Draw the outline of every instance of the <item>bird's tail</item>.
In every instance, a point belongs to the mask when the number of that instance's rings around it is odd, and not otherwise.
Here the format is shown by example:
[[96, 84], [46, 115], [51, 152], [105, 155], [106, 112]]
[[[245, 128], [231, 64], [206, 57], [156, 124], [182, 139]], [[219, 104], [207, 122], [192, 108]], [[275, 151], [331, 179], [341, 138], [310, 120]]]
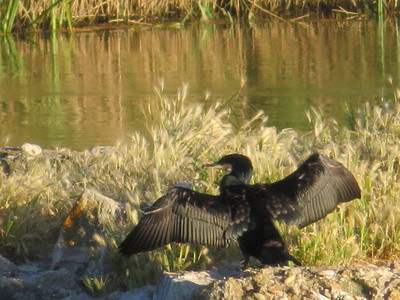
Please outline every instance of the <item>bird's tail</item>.
[[119, 246], [118, 249], [120, 254], [124, 256], [130, 256], [134, 254], [139, 252], [136, 248], [134, 236], [131, 234], [129, 234], [125, 239]]

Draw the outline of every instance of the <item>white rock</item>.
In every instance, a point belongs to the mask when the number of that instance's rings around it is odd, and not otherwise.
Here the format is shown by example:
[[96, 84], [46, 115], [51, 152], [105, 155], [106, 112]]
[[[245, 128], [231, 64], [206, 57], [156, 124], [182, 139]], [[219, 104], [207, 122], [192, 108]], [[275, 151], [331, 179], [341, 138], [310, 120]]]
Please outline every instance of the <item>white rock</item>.
[[24, 153], [29, 155], [36, 156], [42, 153], [42, 150], [40, 146], [33, 144], [28, 143], [24, 143], [21, 147], [21, 149]]

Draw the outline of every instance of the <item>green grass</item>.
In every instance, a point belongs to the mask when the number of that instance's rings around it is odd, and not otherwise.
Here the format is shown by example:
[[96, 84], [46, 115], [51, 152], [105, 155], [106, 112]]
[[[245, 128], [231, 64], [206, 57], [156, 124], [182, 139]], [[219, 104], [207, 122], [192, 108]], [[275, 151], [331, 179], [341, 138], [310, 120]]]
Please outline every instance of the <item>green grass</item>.
[[[279, 15], [287, 17], [289, 19], [301, 16], [307, 19], [311, 14], [324, 17], [335, 10], [340, 11], [339, 15], [342, 16], [355, 11], [371, 9], [372, 4], [347, 0], [337, 0], [326, 2], [314, 0], [300, 1], [288, 0], [284, 1], [264, 0], [239, 0], [183, 0], [179, 1], [167, 0], [159, 0], [137, 1], [115, 0], [106, 1], [98, 0], [10, 0], [0, 3], [0, 16], [1, 32], [8, 33], [12, 31], [43, 30], [53, 31], [62, 28], [71, 30], [75, 27], [108, 22], [130, 24], [140, 24], [148, 26], [148, 22], [157, 23], [171, 21], [184, 23], [189, 20], [209, 22], [215, 20], [225, 20], [231, 23], [234, 18], [239, 18], [251, 23], [257, 18], [272, 17], [284, 21]], [[389, 10], [397, 10], [397, 4], [393, 1], [387, 4]], [[382, 1], [377, 1], [379, 15], [383, 14]], [[371, 12], [378, 10], [374, 8]]]
[[93, 295], [102, 296], [100, 295], [105, 295], [106, 291], [107, 275], [104, 279], [101, 275], [100, 277], [84, 277], [83, 282], [85, 285]]
[[21, 30], [42, 29], [54, 31], [60, 28], [68, 28], [72, 31], [72, 14], [71, 5], [72, 1], [62, 0], [39, 1], [21, 0], [10, 0], [8, 1], [3, 1], [0, 5], [0, 32], [5, 33], [10, 33], [14, 30]]
[[0, 24], [1, 32], [5, 33], [9, 33], [12, 32], [14, 25], [15, 20], [18, 14], [18, 10], [20, 5], [20, 0], [12, 0], [8, 1], [5, 1], [0, 4]]
[[[107, 278], [87, 278], [85, 283], [95, 294], [122, 288], [126, 289], [155, 282], [163, 271], [175, 271], [207, 268], [222, 260], [241, 256], [235, 243], [231, 249], [209, 249], [199, 246], [171, 245], [158, 250], [124, 259], [116, 252], [116, 247], [141, 217], [137, 207], [151, 202], [164, 193], [167, 188], [179, 181], [187, 179], [194, 180], [196, 189], [203, 192], [217, 193], [219, 180], [223, 174], [218, 171], [201, 169], [201, 165], [229, 153], [237, 152], [250, 156], [254, 166], [253, 182], [268, 182], [277, 180], [294, 171], [299, 162], [315, 151], [331, 156], [344, 164], [356, 176], [362, 191], [362, 199], [339, 205], [338, 209], [322, 220], [301, 230], [278, 224], [291, 253], [305, 265], [328, 265], [347, 264], [357, 261], [370, 261], [400, 259], [400, 199], [400, 106], [396, 96], [376, 105], [368, 104], [354, 111], [349, 111], [349, 127], [339, 126], [334, 120], [326, 119], [321, 111], [313, 109], [307, 114], [314, 130], [303, 135], [289, 128], [281, 131], [268, 125], [267, 116], [260, 111], [246, 121], [237, 121], [225, 103], [214, 103], [194, 104], [187, 102], [187, 89], [183, 86], [175, 99], [168, 99], [159, 88], [153, 99], [141, 109], [146, 117], [147, 134], [134, 133], [130, 140], [108, 148], [77, 153], [64, 150], [64, 155], [45, 155], [32, 159], [25, 157], [9, 161], [11, 172], [8, 176], [0, 171], [0, 253], [17, 262], [49, 256], [63, 221], [83, 188], [91, 188], [126, 204], [128, 219], [125, 229], [115, 228], [115, 235], [108, 241], [110, 270]], [[239, 92], [233, 97], [241, 97]]]

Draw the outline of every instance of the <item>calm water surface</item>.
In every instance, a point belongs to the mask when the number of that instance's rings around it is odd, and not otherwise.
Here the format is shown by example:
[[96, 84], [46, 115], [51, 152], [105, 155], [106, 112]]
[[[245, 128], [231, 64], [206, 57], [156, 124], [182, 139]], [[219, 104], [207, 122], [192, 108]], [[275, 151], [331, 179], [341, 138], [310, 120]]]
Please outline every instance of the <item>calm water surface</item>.
[[290, 127], [303, 131], [310, 129], [304, 112], [312, 106], [320, 107], [328, 114], [344, 124], [346, 103], [356, 108], [362, 106], [365, 101], [373, 102], [383, 97], [389, 97], [399, 85], [400, 48], [399, 27], [395, 20], [387, 20], [381, 27], [375, 22], [328, 22], [310, 23], [305, 26], [272, 22], [250, 28], [245, 26], [195, 25], [180, 29], [138, 28], [80, 32], [71, 34], [12, 36], [0, 36], [0, 146], [18, 146], [25, 142], [35, 143], [47, 148], [58, 146], [68, 147], [79, 150], [98, 145], [113, 145], [118, 140], [126, 139], [136, 130], [142, 130], [143, 115], [138, 108], [155, 96], [154, 89], [163, 78], [165, 94], [173, 96], [185, 81], [189, 84], [189, 101], [203, 101], [209, 92], [211, 101], [226, 100], [239, 90], [242, 80], [246, 78], [246, 84], [241, 91], [243, 98], [238, 105], [248, 114], [255, 110], [262, 109], [268, 114], [271, 125], [281, 128]]

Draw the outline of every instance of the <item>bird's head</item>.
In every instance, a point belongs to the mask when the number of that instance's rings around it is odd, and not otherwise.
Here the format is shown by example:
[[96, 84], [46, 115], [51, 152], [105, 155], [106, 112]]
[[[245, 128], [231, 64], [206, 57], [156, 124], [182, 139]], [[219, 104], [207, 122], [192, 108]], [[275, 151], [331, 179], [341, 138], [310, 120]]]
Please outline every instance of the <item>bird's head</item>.
[[222, 178], [220, 185], [221, 191], [225, 187], [235, 185], [245, 184], [249, 184], [252, 175], [253, 167], [251, 162], [249, 158], [243, 155], [239, 154], [230, 154], [223, 157], [215, 163], [207, 164], [203, 165], [204, 168], [211, 167], [221, 167], [230, 172]]

